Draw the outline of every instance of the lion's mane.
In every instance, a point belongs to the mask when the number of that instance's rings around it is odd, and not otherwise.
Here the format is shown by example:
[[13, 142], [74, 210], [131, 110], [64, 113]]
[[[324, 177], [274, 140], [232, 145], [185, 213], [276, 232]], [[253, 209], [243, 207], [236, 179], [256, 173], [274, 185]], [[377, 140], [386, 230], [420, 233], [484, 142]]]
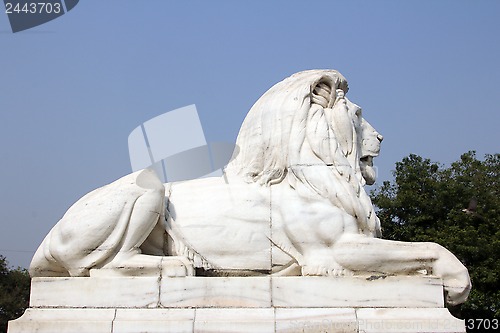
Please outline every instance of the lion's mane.
[[[373, 206], [363, 187], [364, 181], [359, 168], [359, 140], [354, 132], [354, 148], [347, 152], [340, 146], [338, 137], [346, 133], [336, 133], [335, 126], [331, 126], [331, 118], [324, 113], [325, 108], [314, 104], [314, 91], [319, 84], [329, 85], [331, 93], [328, 102], [328, 108], [333, 108], [338, 88], [347, 94], [348, 86], [346, 79], [336, 70], [310, 70], [297, 73], [273, 86], [251, 108], [241, 127], [236, 144], [239, 150], [225, 169], [225, 173], [237, 175], [247, 182], [270, 186], [287, 180], [290, 187], [302, 196], [311, 197], [311, 193], [329, 200], [336, 206], [343, 209], [357, 220], [360, 233], [376, 236], [380, 236], [380, 224], [373, 210]], [[311, 170], [310, 165], [325, 166]]]

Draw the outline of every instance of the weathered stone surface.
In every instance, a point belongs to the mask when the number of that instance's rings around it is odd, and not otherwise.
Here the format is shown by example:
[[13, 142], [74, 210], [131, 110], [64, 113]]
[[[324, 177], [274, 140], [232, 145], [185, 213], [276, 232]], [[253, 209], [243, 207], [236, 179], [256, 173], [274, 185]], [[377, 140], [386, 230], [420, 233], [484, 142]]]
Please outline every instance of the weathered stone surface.
[[443, 306], [443, 289], [441, 279], [428, 277], [391, 277], [368, 276], [364, 277], [343, 277], [337, 278], [315, 277], [290, 277], [276, 278], [272, 280], [273, 291], [272, 296], [273, 307], [353, 307], [357, 308], [374, 307], [410, 307], [414, 308], [421, 307], [429, 307], [434, 308]]
[[8, 325], [8, 333], [25, 333], [29, 332], [50, 333], [59, 332], [74, 333], [81, 332], [108, 333], [112, 332], [113, 322], [116, 313], [116, 309], [79, 309], [57, 308], [50, 309], [46, 308], [28, 308], [21, 317], [16, 320], [10, 321]]
[[465, 332], [464, 321], [451, 316], [447, 309], [443, 308], [430, 310], [421, 308], [408, 308], [372, 309], [358, 309], [356, 312], [360, 331], [368, 333], [415, 332], [425, 333], [454, 332]]
[[30, 269], [32, 280], [31, 308], [18, 320], [10, 322], [9, 332], [323, 332], [465, 332], [463, 322], [452, 317], [443, 305], [465, 302], [471, 287], [468, 271], [452, 253], [436, 243], [399, 242], [381, 239], [380, 222], [364, 186], [375, 181], [374, 159], [379, 153], [382, 137], [363, 117], [361, 108], [347, 98], [347, 80], [335, 70], [313, 70], [298, 73], [275, 85], [259, 99], [249, 112], [239, 133], [233, 158], [224, 171], [224, 176], [163, 184], [151, 169], [137, 171], [86, 195], [74, 204], [48, 234], [35, 254]]
[[276, 308], [276, 332], [331, 332], [358, 333], [358, 325], [356, 315], [356, 310], [353, 308], [330, 308]]
[[225, 308], [230, 307], [245, 308], [260, 307], [271, 307], [271, 277], [189, 277], [185, 278], [162, 278], [161, 283], [160, 306], [165, 307], [220, 307]]
[[31, 285], [30, 306], [34, 307], [79, 308], [151, 308], [158, 307], [160, 286], [158, 278], [152, 277], [100, 278], [60, 278], [33, 278]]
[[90, 332], [95, 333], [158, 333], [229, 332], [233, 333], [254, 332], [262, 333], [283, 332], [345, 332], [354, 333], [358, 332], [383, 333], [393, 332], [446, 333], [465, 333], [464, 321], [456, 319], [444, 308], [361, 308], [300, 308], [205, 308], [151, 309], [59, 309], [55, 308], [49, 309], [31, 308], [19, 319], [9, 322], [9, 333], [28, 332], [51, 333], [57, 332], [74, 333]]
[[349, 307], [363, 308], [368, 307], [387, 307], [436, 308], [443, 307], [443, 288], [441, 279], [427, 276], [386, 277], [382, 276], [347, 277], [266, 277], [210, 277], [164, 278], [142, 277], [100, 278], [33, 278], [30, 306], [46, 308], [146, 308], [220, 307], [225, 308], [308, 307], [332, 307], [336, 308]]
[[161, 309], [117, 309], [115, 318], [113, 321], [113, 329], [112, 333], [135, 333], [139, 332], [158, 333], [164, 333], [168, 332], [177, 333], [187, 333], [193, 332], [193, 328], [195, 319], [195, 309]]

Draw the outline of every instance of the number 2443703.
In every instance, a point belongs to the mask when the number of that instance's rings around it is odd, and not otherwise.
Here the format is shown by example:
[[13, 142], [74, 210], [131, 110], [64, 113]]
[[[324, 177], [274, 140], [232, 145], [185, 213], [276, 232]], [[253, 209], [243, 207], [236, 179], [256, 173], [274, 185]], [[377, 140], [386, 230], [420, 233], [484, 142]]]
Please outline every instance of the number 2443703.
[[58, 14], [62, 11], [61, 3], [37, 2], [23, 3], [25, 4], [5, 2], [6, 14], [18, 14], [22, 13], [29, 14]]

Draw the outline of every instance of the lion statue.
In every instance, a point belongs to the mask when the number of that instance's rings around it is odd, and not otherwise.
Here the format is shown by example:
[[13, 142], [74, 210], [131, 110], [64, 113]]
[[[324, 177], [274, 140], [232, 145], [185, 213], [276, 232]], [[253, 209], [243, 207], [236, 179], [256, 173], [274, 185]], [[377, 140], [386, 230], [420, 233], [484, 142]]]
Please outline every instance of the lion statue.
[[207, 276], [300, 275], [338, 276], [372, 274], [431, 274], [442, 278], [449, 304], [465, 302], [471, 287], [468, 271], [452, 253], [435, 243], [415, 243], [381, 240], [381, 226], [364, 186], [374, 184], [376, 174], [373, 165], [373, 158], [378, 156], [383, 137], [363, 118], [361, 108], [347, 98], [347, 80], [335, 70], [310, 70], [295, 74], [272, 87], [252, 107], [243, 123], [236, 142], [237, 149], [222, 176], [162, 184], [153, 172], [148, 169], [134, 173], [88, 194], [73, 205], [47, 236], [33, 258], [30, 270], [32, 276], [146, 275], [161, 271], [164, 276], [202, 275]]

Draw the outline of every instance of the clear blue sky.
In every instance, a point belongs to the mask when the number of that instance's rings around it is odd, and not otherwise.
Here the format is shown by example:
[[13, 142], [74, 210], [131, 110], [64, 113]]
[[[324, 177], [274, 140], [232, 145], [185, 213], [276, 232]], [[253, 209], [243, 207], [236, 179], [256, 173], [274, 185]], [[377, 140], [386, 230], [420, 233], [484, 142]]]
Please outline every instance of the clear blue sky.
[[12, 265], [27, 267], [33, 253], [50, 229], [73, 203], [86, 193], [130, 172], [127, 144], [127, 136], [139, 124], [167, 111], [196, 103], [208, 141], [234, 141], [246, 113], [259, 96], [275, 83], [300, 70], [319, 68], [335, 68], [347, 77], [350, 87], [349, 98], [364, 108], [364, 116], [385, 136], [380, 157], [376, 159], [380, 180], [389, 180], [395, 163], [412, 152], [447, 165], [469, 149], [477, 150], [479, 156], [499, 152], [500, 70], [500, 1], [246, 1], [181, 1], [83, 0], [69, 13], [44, 25], [16, 34], [11, 33], [7, 16], [0, 11], [0, 125], [0, 176], [0, 254], [5, 255]]

